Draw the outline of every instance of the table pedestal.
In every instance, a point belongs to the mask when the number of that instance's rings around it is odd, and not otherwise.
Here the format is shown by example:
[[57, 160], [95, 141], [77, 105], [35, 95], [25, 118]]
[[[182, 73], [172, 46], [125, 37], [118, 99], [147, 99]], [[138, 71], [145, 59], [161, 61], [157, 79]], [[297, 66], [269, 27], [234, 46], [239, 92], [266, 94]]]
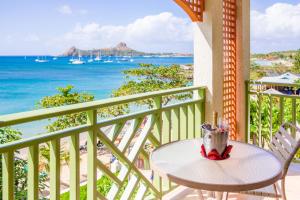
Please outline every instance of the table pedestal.
[[[207, 194], [210, 200], [222, 200], [223, 198], [224, 193], [222, 192], [217, 192], [207, 191]], [[200, 200], [204, 200], [203, 192], [200, 190], [198, 190], [198, 194], [200, 198]]]

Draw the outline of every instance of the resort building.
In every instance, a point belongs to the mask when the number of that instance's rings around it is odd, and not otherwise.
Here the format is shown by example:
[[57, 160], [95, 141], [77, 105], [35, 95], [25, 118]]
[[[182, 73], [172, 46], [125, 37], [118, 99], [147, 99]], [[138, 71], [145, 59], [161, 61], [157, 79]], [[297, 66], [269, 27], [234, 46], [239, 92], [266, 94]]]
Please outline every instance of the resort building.
[[285, 94], [291, 94], [289, 95], [295, 94], [299, 95], [300, 89], [296, 82], [300, 80], [300, 76], [289, 72], [283, 74], [278, 76], [264, 77], [258, 80], [258, 82], [264, 83], [266, 85], [266, 89], [270, 89], [271, 88], [276, 90]]
[[293, 74], [293, 73], [288, 72], [277, 76], [265, 77], [262, 78], [257, 81], [267, 83], [286, 84], [294, 84], [300, 79], [300, 75]]

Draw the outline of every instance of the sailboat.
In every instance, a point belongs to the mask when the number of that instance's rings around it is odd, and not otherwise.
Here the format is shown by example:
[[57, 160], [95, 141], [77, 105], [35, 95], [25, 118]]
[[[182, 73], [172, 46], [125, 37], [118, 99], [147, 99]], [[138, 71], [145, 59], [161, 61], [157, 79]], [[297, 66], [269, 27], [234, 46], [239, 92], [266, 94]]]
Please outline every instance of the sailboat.
[[134, 62], [133, 56], [133, 52], [131, 52], [130, 60], [128, 61], [133, 62]]
[[97, 61], [102, 61], [101, 55], [99, 50], [98, 55], [94, 60]]
[[124, 56], [119, 60], [124, 61], [128, 61], [128, 58], [125, 56]]
[[74, 59], [71, 63], [71, 64], [80, 65], [85, 63], [85, 62], [81, 60], [81, 55], [79, 51], [78, 59]]
[[86, 62], [91, 63], [94, 61], [92, 53], [90, 55], [90, 59], [88, 59], [88, 61]]
[[72, 58], [68, 60], [71, 62], [73, 62], [75, 60], [73, 56], [72, 57]]
[[41, 60], [38, 56], [36, 60], [35, 58], [35, 62], [41, 63], [45, 63], [50, 61], [46, 59], [46, 58], [45, 56], [43, 60], [43, 57]]
[[105, 60], [104, 63], [113, 63], [113, 60], [112, 60], [108, 59], [110, 60]]
[[113, 63], [113, 59], [112, 61], [111, 56], [110, 56], [106, 59], [108, 60], [104, 60], [104, 63]]

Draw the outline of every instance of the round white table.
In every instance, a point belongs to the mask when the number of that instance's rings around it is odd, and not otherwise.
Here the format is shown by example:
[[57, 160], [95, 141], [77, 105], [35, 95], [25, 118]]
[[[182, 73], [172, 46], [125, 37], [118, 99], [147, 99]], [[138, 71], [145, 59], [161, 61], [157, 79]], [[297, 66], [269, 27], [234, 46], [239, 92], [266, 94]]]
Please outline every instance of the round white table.
[[263, 149], [245, 143], [230, 141], [229, 144], [233, 145], [233, 148], [228, 159], [220, 161], [213, 161], [202, 157], [200, 151], [202, 143], [202, 139], [195, 139], [191, 140], [187, 140], [170, 143], [162, 146], [153, 151], [150, 158], [150, 162], [151, 168], [163, 178], [167, 178], [174, 183], [196, 189], [219, 192], [236, 192], [253, 190], [265, 187], [273, 184], [281, 178], [282, 170], [282, 164], [273, 154]]

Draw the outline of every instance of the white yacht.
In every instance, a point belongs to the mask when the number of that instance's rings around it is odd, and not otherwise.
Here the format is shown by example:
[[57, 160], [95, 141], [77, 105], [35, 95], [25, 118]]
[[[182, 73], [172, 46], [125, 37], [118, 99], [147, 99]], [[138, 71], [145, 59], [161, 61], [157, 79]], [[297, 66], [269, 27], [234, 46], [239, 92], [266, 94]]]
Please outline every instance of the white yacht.
[[71, 57], [73, 58], [69, 59], [69, 62], [73, 62], [75, 60], [73, 56]]
[[78, 65], [85, 64], [85, 62], [81, 60], [81, 55], [79, 51], [79, 54], [78, 59], [74, 59], [71, 63], [72, 64]]
[[129, 57], [124, 57], [126, 56], [123, 57], [119, 60], [124, 61], [129, 61], [128, 58]]
[[75, 59], [71, 64], [78, 65], [84, 64], [84, 61], [83, 61], [79, 59]]
[[104, 63], [113, 63], [113, 60], [105, 60]]
[[87, 62], [90, 63], [92, 63], [94, 61], [92, 53], [91, 52], [90, 57]]
[[102, 58], [100, 52], [99, 50], [98, 55], [94, 60], [95, 61], [102, 61]]
[[50, 61], [48, 59], [47, 61], [46, 56], [43, 60], [43, 57], [41, 60], [38, 56], [36, 60], [35, 58], [35, 62], [41, 63], [45, 63]]

